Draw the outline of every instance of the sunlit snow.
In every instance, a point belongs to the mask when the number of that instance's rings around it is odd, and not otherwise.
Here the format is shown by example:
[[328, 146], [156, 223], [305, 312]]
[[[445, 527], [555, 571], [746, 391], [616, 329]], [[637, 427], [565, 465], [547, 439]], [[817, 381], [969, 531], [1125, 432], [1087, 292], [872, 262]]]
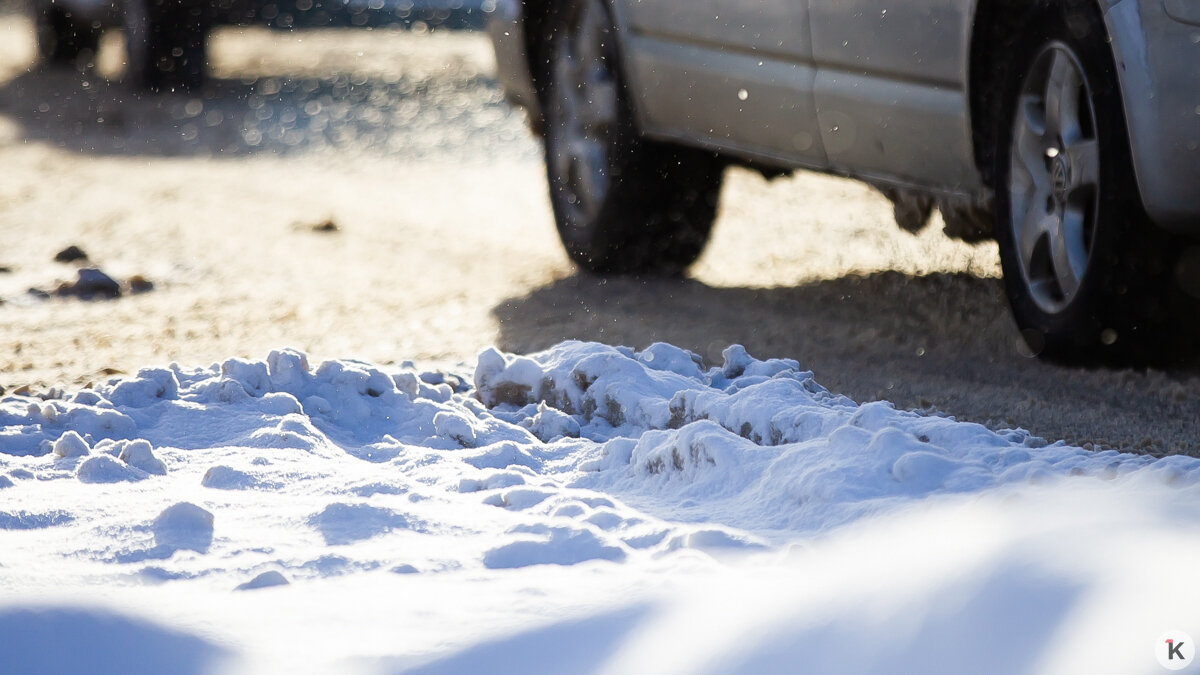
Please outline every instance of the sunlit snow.
[[1200, 590], [1188, 582], [1200, 551], [1200, 460], [1096, 452], [876, 403], [860, 404], [827, 390], [793, 360], [757, 360], [733, 345], [718, 366], [666, 343], [642, 351], [569, 341], [528, 357], [485, 351], [473, 369], [447, 373], [345, 360], [313, 364], [294, 350], [273, 352], [264, 361], [231, 360], [205, 368], [150, 369], [57, 399], [6, 396], [0, 404], [0, 672], [27, 673], [767, 673], [985, 673], [1158, 672], [1155, 639], [1170, 629], [1200, 635]]

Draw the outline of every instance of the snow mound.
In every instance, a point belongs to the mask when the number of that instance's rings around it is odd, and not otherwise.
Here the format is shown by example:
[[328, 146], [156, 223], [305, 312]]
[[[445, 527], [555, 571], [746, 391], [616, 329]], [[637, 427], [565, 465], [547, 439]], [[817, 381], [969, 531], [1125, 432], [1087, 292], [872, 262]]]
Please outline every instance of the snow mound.
[[137, 468], [124, 464], [108, 455], [97, 455], [84, 460], [78, 467], [77, 476], [80, 481], [86, 483], [111, 483], [139, 481], [149, 477], [147, 473]]
[[311, 517], [309, 523], [321, 533], [327, 544], [332, 545], [349, 544], [381, 535], [396, 529], [406, 529], [410, 527], [409, 520], [402, 514], [386, 509], [363, 504], [333, 503]]
[[212, 544], [214, 533], [214, 514], [194, 504], [187, 502], [180, 502], [165, 509], [153, 522], [152, 528], [157, 546], [160, 550], [166, 551], [189, 550], [205, 554]]
[[518, 540], [487, 551], [483, 557], [484, 566], [493, 569], [505, 569], [545, 564], [560, 565], [572, 565], [591, 560], [623, 561], [628, 553], [619, 543], [607, 541], [604, 535], [594, 530], [585, 528], [531, 526], [516, 528], [513, 532], [522, 536]]
[[513, 357], [492, 350], [481, 355], [475, 374], [476, 396], [499, 417], [530, 429], [551, 409], [579, 424], [579, 436], [601, 443], [578, 453], [570, 485], [613, 493], [653, 508], [658, 517], [687, 520], [705, 519], [719, 500], [723, 523], [742, 528], [809, 532], [823, 530], [906, 501], [1055, 476], [1078, 475], [1115, 475], [1147, 464], [1148, 459], [1111, 452], [1094, 453], [1062, 444], [1049, 445], [1021, 430], [998, 432], [949, 418], [897, 410], [886, 401], [860, 405], [819, 385], [811, 373], [790, 360], [756, 360], [737, 344], [725, 350], [723, 364], [705, 370], [699, 357], [670, 345], [656, 344], [642, 352], [571, 341], [534, 355]]
[[239, 585], [234, 589], [239, 591], [254, 590], [265, 588], [290, 585], [288, 579], [281, 573], [274, 570], [269, 570], [258, 575], [249, 581]]
[[131, 441], [122, 441], [115, 443], [113, 449], [117, 454], [119, 459], [130, 466], [149, 474], [162, 476], [167, 474], [167, 468], [165, 463], [154, 455], [152, 446], [144, 438]]
[[259, 487], [259, 481], [251, 474], [226, 465], [218, 465], [207, 469], [200, 483], [205, 487], [224, 490], [239, 490]]
[[[928, 663], [899, 650], [913, 644], [932, 654], [946, 626], [968, 626], [992, 646], [1002, 641], [977, 612], [996, 612], [1027, 622], [1025, 610], [1004, 604], [1009, 596], [1025, 604], [1044, 598], [1051, 613], [1038, 634], [1065, 634], [1068, 619], [1123, 572], [1138, 575], [1175, 528], [1190, 542], [1200, 489], [1200, 461], [1092, 451], [874, 402], [861, 404], [828, 391], [794, 360], [757, 360], [735, 344], [716, 365], [669, 344], [641, 350], [567, 341], [529, 356], [483, 352], [470, 376], [343, 360], [314, 364], [296, 350], [274, 351], [263, 360], [230, 359], [206, 368], [149, 368], [52, 401], [12, 395], [0, 399], [0, 596], [87, 598], [127, 605], [232, 639], [264, 660], [240, 672], [336, 672], [398, 653], [397, 673], [459, 643], [481, 644], [506, 630], [520, 633], [494, 645], [509, 656], [545, 635], [566, 635], [613, 672], [768, 672], [811, 661], [810, 672], [835, 672], [822, 645], [848, 649], [858, 632], [848, 617], [872, 617], [889, 626], [934, 602], [924, 635], [897, 635], [897, 672], [936, 672]], [[578, 635], [555, 603], [567, 603], [586, 615], [615, 607], [637, 630]], [[1044, 571], [1074, 555], [1092, 556], [1068, 582], [1018, 582], [1026, 562]], [[196, 600], [218, 590], [271, 587], [277, 592], [237, 595], [238, 613]], [[1010, 514], [1007, 504], [1036, 494], [1055, 518], [1041, 524], [1036, 506]], [[301, 640], [339, 653], [316, 665], [292, 649]], [[1085, 495], [1095, 512], [1076, 515], [1054, 492]], [[894, 612], [877, 612], [862, 588], [884, 595], [895, 587]], [[579, 671], [566, 652], [560, 669], [530, 665], [529, 672]], [[831, 611], [830, 592], [850, 597], [846, 612]], [[345, 623], [348, 628], [331, 641], [316, 628]], [[654, 595], [647, 590], [679, 584], [681, 597]], [[1062, 548], [1083, 535], [1102, 543]], [[868, 534], [880, 543], [838, 544]], [[716, 626], [697, 641], [693, 626]], [[538, 620], [563, 629], [539, 633]], [[1026, 556], [1035, 543], [1051, 553]], [[906, 554], [914, 545], [929, 561]]]
[[53, 453], [56, 457], [65, 458], [74, 458], [87, 456], [91, 453], [91, 449], [88, 443], [75, 431], [67, 431], [58, 440], [53, 443]]

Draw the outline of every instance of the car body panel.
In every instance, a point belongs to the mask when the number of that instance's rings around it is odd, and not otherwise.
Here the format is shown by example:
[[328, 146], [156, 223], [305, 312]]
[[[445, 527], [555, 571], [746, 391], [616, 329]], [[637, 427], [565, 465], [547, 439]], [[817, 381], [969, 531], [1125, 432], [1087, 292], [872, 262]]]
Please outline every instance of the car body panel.
[[1181, 22], [1196, 25], [1200, 25], [1200, 5], [1193, 0], [1163, 0], [1163, 5], [1166, 12], [1170, 17]]
[[967, 72], [970, 18], [974, 5], [968, 0], [925, 0], [921, 2], [896, 2], [892, 0], [808, 0], [812, 25], [814, 59], [818, 70], [815, 92], [816, 112], [830, 162], [839, 172], [886, 178], [893, 182], [935, 185], [942, 191], [967, 194], [982, 188], [974, 163], [967, 91]]
[[[987, 191], [976, 161], [970, 101], [970, 48], [976, 8], [975, 0], [771, 0], [761, 3], [706, 0], [693, 4], [663, 0], [612, 0], [637, 121], [647, 135], [715, 149], [746, 160], [778, 166], [817, 169], [925, 191], [987, 199]], [[1200, 12], [1181, 0], [1100, 0], [1116, 62], [1142, 204], [1155, 222], [1175, 232], [1200, 234], [1200, 109], [1200, 28], [1187, 22], [1200, 20]], [[527, 108], [535, 123], [540, 117], [522, 29], [523, 0], [499, 0], [491, 26], [502, 85], [510, 99]]]
[[640, 127], [649, 135], [661, 138], [685, 139], [767, 164], [796, 165], [820, 169], [826, 167], [812, 96], [815, 72], [812, 66], [806, 4], [792, 0], [768, 0], [752, 3], [735, 0], [702, 0], [682, 4], [673, 0], [617, 0], [612, 7], [620, 25], [632, 27], [622, 35], [621, 52]]
[[699, 45], [719, 46], [723, 51], [748, 53], [760, 56], [800, 62], [811, 62], [812, 50], [806, 4], [803, 0], [758, 0], [752, 3], [741, 0], [690, 0], [686, 3], [675, 0], [621, 0], [620, 4], [633, 32], [641, 35], [659, 37], [669, 41]]
[[952, 88], [964, 88], [970, 28], [974, 5], [970, 0], [927, 0], [899, 2], [895, 0], [806, 0], [810, 7], [814, 57], [821, 67], [848, 72], [870, 73], [884, 78], [941, 85]]
[[937, 192], [967, 194], [980, 190], [982, 186], [974, 163], [970, 132], [971, 126], [963, 91], [948, 87], [823, 68], [818, 71], [815, 94], [822, 138], [832, 168], [837, 172], [897, 184], [927, 186]]
[[821, 144], [812, 95], [815, 72], [810, 65], [740, 53], [722, 53], [710, 48], [636, 36], [627, 40], [626, 58], [635, 95], [639, 120], [645, 132], [658, 137], [688, 138], [756, 160], [774, 164], [796, 164], [812, 168], [823, 168], [827, 165]]
[[1135, 171], [1143, 204], [1153, 221], [1170, 231], [1200, 235], [1200, 138], [1200, 29], [1177, 20], [1168, 15], [1160, 0], [1122, 0], [1113, 5], [1106, 15], [1107, 27], [1114, 46], [1130, 138]]
[[534, 84], [526, 45], [527, 41], [522, 0], [499, 0], [487, 24], [487, 30], [490, 36], [497, 63], [496, 75], [500, 86], [506, 98], [513, 104], [526, 110], [535, 129], [540, 126], [541, 113]]

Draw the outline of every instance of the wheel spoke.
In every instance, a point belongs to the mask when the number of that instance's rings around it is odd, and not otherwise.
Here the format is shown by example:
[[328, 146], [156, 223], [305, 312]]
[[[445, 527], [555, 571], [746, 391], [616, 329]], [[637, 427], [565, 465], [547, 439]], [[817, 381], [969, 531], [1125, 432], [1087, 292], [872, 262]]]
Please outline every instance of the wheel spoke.
[[1051, 256], [1055, 277], [1064, 300], [1069, 301], [1078, 290], [1087, 266], [1088, 256], [1083, 237], [1084, 217], [1081, 212], [1072, 209], [1066, 211], [1063, 218], [1058, 221], [1058, 227], [1050, 234]]
[[1087, 186], [1098, 187], [1099, 179], [1099, 143], [1095, 140], [1079, 140], [1067, 146], [1066, 153], [1071, 169], [1071, 177], [1069, 184], [1072, 190]]
[[1064, 110], [1065, 100], [1072, 98], [1069, 93], [1074, 65], [1066, 54], [1059, 50], [1054, 49], [1048, 69], [1044, 94], [1046, 129], [1046, 134], [1050, 136], [1060, 136], [1064, 128], [1063, 114], [1070, 111]]
[[1016, 125], [1014, 142], [1019, 161], [1013, 168], [1021, 168], [1021, 176], [1041, 190], [1049, 189], [1050, 179], [1046, 173], [1045, 158], [1046, 149], [1045, 124], [1041, 101], [1035, 96], [1022, 96], [1019, 111], [1018, 125]]
[[571, 157], [573, 186], [577, 198], [581, 201], [584, 209], [590, 214], [597, 208], [607, 189], [607, 179], [605, 162], [606, 154], [603, 148], [584, 138], [574, 138], [570, 145], [569, 152]]
[[603, 58], [601, 46], [602, 39], [601, 16], [594, 0], [588, 0], [585, 5], [581, 8], [578, 23], [574, 27], [572, 38], [576, 46], [576, 53], [582, 62], [589, 65], [594, 65]]
[[617, 114], [616, 85], [614, 81], [597, 78], [588, 83], [581, 93], [584, 100], [580, 101], [581, 107], [580, 116], [584, 129], [594, 133], [603, 131], [616, 121]]
[[1032, 94], [1026, 94], [1021, 96], [1018, 104], [1020, 119], [1024, 127], [1028, 129], [1036, 139], [1043, 140], [1046, 134], [1045, 101], [1042, 97]]
[[555, 100], [562, 108], [562, 119], [568, 124], [577, 117], [577, 109], [578, 105], [575, 92], [577, 79], [578, 63], [570, 54], [569, 45], [564, 45], [556, 52], [552, 85], [556, 93]]
[[570, 152], [565, 148], [558, 147], [550, 158], [553, 163], [554, 176], [558, 177], [555, 184], [558, 189], [566, 188], [573, 189], [568, 183], [573, 168], [574, 160]]
[[1039, 243], [1042, 239], [1054, 225], [1053, 221], [1056, 217], [1052, 214], [1048, 214], [1041, 210], [1037, 190], [1034, 195], [1022, 221], [1018, 233], [1018, 242], [1022, 265], [1027, 273], [1031, 272], [1033, 265], [1033, 260]]

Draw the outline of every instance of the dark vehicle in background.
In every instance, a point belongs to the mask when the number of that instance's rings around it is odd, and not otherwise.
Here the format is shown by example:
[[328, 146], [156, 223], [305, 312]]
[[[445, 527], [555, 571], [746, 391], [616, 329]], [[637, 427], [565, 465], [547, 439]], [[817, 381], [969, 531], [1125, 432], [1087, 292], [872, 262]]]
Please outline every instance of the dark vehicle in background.
[[208, 31], [218, 23], [251, 23], [261, 16], [269, 4], [260, 0], [32, 0], [40, 58], [51, 65], [82, 66], [95, 57], [103, 30], [116, 27], [124, 30], [126, 49], [125, 80], [137, 88], [150, 91], [195, 89], [201, 85], [205, 70], [205, 44]]
[[1200, 263], [1193, 241], [1200, 227], [1200, 2], [1174, 0], [500, 0], [491, 27], [502, 84], [511, 100], [526, 108], [544, 143], [551, 200], [561, 240], [578, 266], [597, 273], [678, 273], [698, 258], [710, 234], [725, 165], [738, 162], [776, 175], [799, 167], [860, 178], [884, 190], [910, 225], [921, 225], [937, 203], [951, 232], [969, 239], [993, 237], [998, 241], [1005, 286], [1016, 321], [1034, 353], [1061, 360], [1119, 362], [1153, 355], [1178, 338], [1180, 313], [1195, 312]]
[[491, 0], [267, 0], [32, 0], [40, 58], [52, 65], [83, 67], [95, 56], [103, 30], [120, 27], [126, 38], [126, 80], [137, 88], [149, 91], [189, 91], [201, 86], [205, 71], [205, 47], [207, 35], [214, 26], [259, 24], [279, 28], [334, 26], [369, 26], [417, 22], [453, 28], [482, 28], [494, 6]]

